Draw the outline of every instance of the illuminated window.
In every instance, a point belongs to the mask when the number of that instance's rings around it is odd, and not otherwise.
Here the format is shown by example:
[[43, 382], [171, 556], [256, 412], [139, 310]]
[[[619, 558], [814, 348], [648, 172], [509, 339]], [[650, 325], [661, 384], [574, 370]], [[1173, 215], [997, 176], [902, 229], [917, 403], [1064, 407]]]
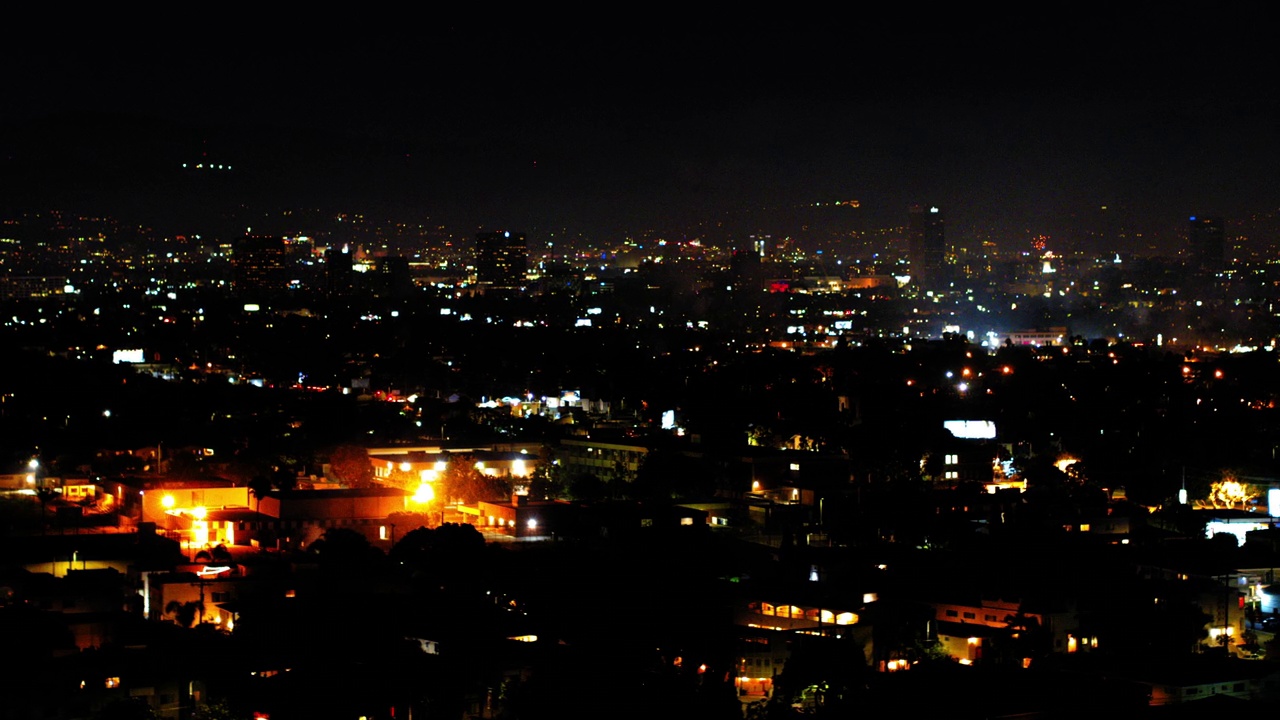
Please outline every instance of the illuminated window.
[[685, 526], [691, 526], [695, 523], [692, 517], [682, 517], [680, 520], [680, 525]]
[[1080, 526], [1080, 531], [1083, 532], [1089, 532], [1091, 527], [1090, 524], [1086, 523], [1082, 523]]
[[958, 454], [946, 454], [945, 457], [945, 464], [949, 465], [953, 465], [958, 464]]
[[109, 689], [116, 688], [120, 686], [120, 677], [108, 677], [105, 681], [105, 687]]
[[958, 471], [945, 471], [945, 479], [949, 480], [953, 480], [958, 479]]

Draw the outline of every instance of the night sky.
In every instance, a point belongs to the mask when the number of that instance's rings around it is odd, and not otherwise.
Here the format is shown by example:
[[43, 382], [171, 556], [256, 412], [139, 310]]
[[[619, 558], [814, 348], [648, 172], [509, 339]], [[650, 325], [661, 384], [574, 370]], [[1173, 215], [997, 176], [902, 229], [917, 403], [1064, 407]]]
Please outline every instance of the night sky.
[[[765, 222], [772, 209], [857, 198], [864, 228], [901, 225], [912, 202], [944, 206], [952, 231], [1066, 237], [1086, 231], [1103, 204], [1151, 233], [1180, 227], [1189, 213], [1242, 218], [1280, 205], [1280, 110], [1274, 74], [1280, 63], [1261, 17], [1124, 12], [1062, 4], [994, 14], [931, 16], [916, 6], [886, 14], [852, 10], [825, 16], [703, 20], [672, 16], [557, 16], [460, 23], [405, 17], [318, 16], [244, 27], [250, 17], [222, 17], [160, 27], [115, 16], [35, 23], [0, 48], [0, 187], [5, 211], [49, 208], [121, 214], [161, 224], [189, 224], [232, 205], [309, 207], [388, 214], [461, 228], [506, 227], [607, 238], [650, 230], [697, 233], [725, 222], [738, 229]], [[228, 176], [212, 179], [181, 172], [182, 161], [231, 164]]]

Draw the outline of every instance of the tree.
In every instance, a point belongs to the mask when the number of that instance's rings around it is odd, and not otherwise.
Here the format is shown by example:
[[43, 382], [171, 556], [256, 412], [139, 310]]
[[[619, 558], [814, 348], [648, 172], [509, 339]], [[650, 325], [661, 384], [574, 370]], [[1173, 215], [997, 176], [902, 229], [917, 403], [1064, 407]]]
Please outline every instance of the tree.
[[406, 532], [390, 551], [389, 556], [395, 562], [416, 569], [424, 569], [432, 565], [454, 565], [462, 567], [473, 567], [477, 558], [484, 552], [485, 544], [484, 536], [473, 526], [468, 524], [446, 523], [434, 529], [422, 527]]
[[373, 466], [366, 449], [360, 446], [352, 445], [340, 445], [331, 452], [329, 458], [329, 465], [332, 472], [341, 483], [352, 488], [365, 488], [373, 486], [374, 474]]
[[272, 490], [272, 483], [270, 478], [262, 475], [256, 475], [248, 482], [248, 487], [255, 500], [256, 509], [260, 509], [260, 500]]
[[529, 494], [532, 498], [541, 499], [561, 498], [567, 492], [564, 467], [554, 451], [548, 450], [536, 467], [529, 481]]
[[495, 500], [503, 498], [511, 493], [511, 488], [504, 480], [481, 473], [473, 458], [467, 455], [461, 455], [449, 461], [446, 469], [442, 474], [438, 484], [440, 491], [438, 498], [442, 503], [456, 503], [472, 504], [481, 500]]
[[319, 560], [322, 566], [352, 568], [364, 567], [375, 562], [383, 557], [382, 552], [371, 544], [363, 534], [349, 528], [337, 527], [326, 530], [322, 536], [311, 545], [310, 550]]
[[1247, 508], [1249, 504], [1258, 498], [1261, 494], [1257, 487], [1240, 481], [1232, 471], [1223, 471], [1221, 479], [1212, 484], [1207, 501], [1213, 508]]
[[425, 527], [433, 527], [433, 516], [438, 517], [438, 513], [420, 512], [410, 512], [406, 511], [392, 513], [387, 516], [386, 521], [389, 525], [400, 529], [401, 536], [415, 529]]
[[165, 615], [172, 617], [178, 625], [188, 628], [193, 627], [203, 614], [204, 608], [203, 604], [198, 601], [191, 601], [182, 603], [174, 599], [165, 606]]

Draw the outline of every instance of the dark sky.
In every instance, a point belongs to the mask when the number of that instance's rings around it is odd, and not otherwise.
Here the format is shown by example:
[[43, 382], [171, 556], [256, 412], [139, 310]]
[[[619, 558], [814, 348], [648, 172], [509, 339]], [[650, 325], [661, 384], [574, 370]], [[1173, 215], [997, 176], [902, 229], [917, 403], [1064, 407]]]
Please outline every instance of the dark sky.
[[[1009, 233], [1072, 233], [1102, 204], [1122, 210], [1139, 223], [1175, 226], [1189, 213], [1241, 216], [1280, 205], [1280, 114], [1275, 75], [1280, 63], [1261, 17], [1132, 12], [1060, 4], [987, 15], [931, 15], [917, 5], [888, 14], [850, 8], [824, 16], [699, 20], [670, 16], [555, 16], [456, 23], [408, 17], [313, 16], [251, 26], [245, 16], [206, 18], [159, 27], [114, 16], [40, 22], [0, 50], [5, 100], [0, 107], [0, 179], [8, 208], [42, 204], [107, 212], [152, 213], [165, 220], [224, 204], [319, 206], [430, 217], [457, 227], [565, 228], [594, 234], [689, 228], [726, 218], [766, 217], [762, 208], [858, 198], [867, 226], [901, 224], [910, 203], [942, 204], [952, 227], [993, 227]], [[235, 167], [229, 178], [193, 180], [179, 165], [202, 158]]]

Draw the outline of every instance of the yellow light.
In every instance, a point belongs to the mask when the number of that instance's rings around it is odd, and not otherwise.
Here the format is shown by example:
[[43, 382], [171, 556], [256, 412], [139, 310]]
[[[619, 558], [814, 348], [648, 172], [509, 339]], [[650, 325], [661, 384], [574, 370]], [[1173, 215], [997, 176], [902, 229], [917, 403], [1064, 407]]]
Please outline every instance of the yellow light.
[[167, 494], [162, 497], [162, 504], [164, 508], [170, 509], [174, 507], [176, 502], [172, 495]]
[[200, 506], [192, 509], [192, 514], [196, 519], [202, 520], [206, 518], [207, 514], [207, 510], [204, 506]]
[[438, 472], [444, 472], [447, 468], [447, 461], [440, 460], [435, 463], [434, 469]]
[[512, 462], [512, 474], [518, 477], [523, 477], [527, 476], [528, 472], [526, 464], [522, 459], [517, 459]]
[[429, 484], [424, 482], [420, 484], [412, 498], [414, 502], [424, 504], [429, 503], [435, 499], [435, 493], [433, 487]]
[[408, 472], [412, 470], [412, 465], [408, 461], [400, 463], [400, 470], [404, 472]]

